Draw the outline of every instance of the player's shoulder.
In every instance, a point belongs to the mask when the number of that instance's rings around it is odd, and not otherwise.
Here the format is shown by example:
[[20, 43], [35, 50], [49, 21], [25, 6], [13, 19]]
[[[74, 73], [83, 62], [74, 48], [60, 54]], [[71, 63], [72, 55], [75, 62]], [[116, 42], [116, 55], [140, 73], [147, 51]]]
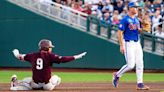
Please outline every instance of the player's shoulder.
[[128, 16], [123, 17], [120, 21], [120, 24], [124, 25], [124, 23], [125, 25], [128, 20], [129, 19]]
[[129, 17], [127, 14], [126, 16], [121, 19], [125, 20], [130, 18]]
[[38, 52], [31, 52], [25, 55], [35, 56], [33, 55], [38, 55], [40, 53]]
[[120, 20], [122, 21], [127, 21], [129, 18], [129, 16], [127, 15]]

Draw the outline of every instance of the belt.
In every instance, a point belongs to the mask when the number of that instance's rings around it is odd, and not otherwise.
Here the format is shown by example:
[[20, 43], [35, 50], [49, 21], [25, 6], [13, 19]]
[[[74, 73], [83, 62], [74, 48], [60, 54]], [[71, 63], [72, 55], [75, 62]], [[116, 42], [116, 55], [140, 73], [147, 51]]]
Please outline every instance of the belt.
[[138, 42], [138, 40], [125, 40], [125, 42], [130, 42], [131, 41]]

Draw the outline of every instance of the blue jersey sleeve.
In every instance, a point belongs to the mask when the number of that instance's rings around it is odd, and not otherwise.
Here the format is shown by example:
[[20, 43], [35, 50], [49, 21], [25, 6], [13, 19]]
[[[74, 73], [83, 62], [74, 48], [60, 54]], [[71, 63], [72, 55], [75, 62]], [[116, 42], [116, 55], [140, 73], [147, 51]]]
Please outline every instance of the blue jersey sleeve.
[[119, 26], [118, 27], [119, 30], [124, 31], [125, 29], [125, 19], [122, 19], [120, 22]]

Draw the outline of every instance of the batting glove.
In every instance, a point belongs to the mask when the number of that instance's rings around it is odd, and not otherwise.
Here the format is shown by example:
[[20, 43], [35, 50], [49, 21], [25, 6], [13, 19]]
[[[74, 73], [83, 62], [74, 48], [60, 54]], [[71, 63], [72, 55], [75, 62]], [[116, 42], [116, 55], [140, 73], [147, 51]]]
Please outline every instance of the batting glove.
[[20, 54], [18, 49], [15, 49], [12, 51], [15, 57], [20, 60], [24, 60], [24, 58], [25, 54]]
[[78, 55], [75, 55], [74, 57], [75, 59], [79, 59], [86, 55], [87, 53], [88, 52], [84, 52]]

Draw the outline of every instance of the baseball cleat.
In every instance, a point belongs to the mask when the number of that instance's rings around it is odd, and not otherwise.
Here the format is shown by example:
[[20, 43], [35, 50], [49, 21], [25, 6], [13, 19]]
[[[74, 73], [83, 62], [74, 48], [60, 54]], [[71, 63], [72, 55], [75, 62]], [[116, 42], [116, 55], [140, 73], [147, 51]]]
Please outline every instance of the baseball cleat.
[[112, 82], [114, 87], [117, 88], [118, 87], [119, 77], [117, 77], [116, 73], [113, 73], [113, 78]]
[[137, 86], [137, 90], [149, 90], [150, 88], [142, 83], [138, 83]]
[[15, 74], [11, 76], [11, 87], [15, 87], [17, 85], [18, 81], [17, 80], [17, 76]]

